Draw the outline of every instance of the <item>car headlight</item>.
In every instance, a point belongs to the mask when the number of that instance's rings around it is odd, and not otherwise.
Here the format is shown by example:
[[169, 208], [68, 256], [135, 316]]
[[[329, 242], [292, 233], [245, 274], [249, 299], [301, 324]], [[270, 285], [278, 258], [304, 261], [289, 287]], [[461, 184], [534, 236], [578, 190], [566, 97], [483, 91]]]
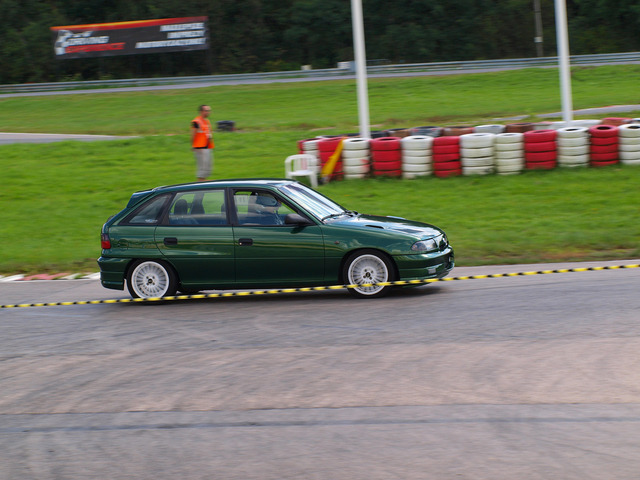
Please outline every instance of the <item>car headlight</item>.
[[424, 239], [413, 244], [411, 248], [412, 251], [422, 252], [429, 251], [438, 250], [438, 245], [435, 238]]

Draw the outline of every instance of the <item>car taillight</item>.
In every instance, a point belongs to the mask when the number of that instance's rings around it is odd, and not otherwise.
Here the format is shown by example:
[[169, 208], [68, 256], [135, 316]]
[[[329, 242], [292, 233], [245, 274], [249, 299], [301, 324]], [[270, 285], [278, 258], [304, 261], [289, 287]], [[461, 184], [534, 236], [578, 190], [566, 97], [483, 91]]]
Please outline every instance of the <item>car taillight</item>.
[[102, 233], [101, 236], [101, 248], [104, 249], [110, 249], [111, 247], [111, 242], [108, 233]]

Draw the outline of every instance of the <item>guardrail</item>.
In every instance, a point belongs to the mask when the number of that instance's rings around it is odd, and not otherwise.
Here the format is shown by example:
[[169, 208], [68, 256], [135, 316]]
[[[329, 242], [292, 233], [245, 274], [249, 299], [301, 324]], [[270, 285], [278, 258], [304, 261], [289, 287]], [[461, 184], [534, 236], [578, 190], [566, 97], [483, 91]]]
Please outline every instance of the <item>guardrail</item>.
[[[0, 85], [0, 93], [18, 93], [103, 88], [111, 88], [164, 85], [197, 84], [201, 85], [242, 82], [288, 79], [294, 78], [325, 79], [354, 75], [353, 62], [343, 62], [347, 67], [325, 69], [219, 75], [125, 79], [22, 84]], [[367, 66], [368, 75], [420, 72], [460, 71], [490, 69], [515, 69], [537, 67], [557, 66], [558, 58], [554, 56], [513, 59], [501, 59], [470, 61], [460, 61], [408, 64]], [[626, 52], [622, 53], [581, 55], [570, 56], [571, 65], [615, 64], [640, 62], [640, 52]]]

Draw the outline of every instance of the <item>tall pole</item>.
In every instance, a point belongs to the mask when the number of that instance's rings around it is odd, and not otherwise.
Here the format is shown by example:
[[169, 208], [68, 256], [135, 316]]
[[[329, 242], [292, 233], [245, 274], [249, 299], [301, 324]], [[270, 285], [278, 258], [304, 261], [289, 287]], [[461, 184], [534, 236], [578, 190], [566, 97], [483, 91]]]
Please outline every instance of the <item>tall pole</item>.
[[360, 128], [359, 133], [362, 138], [370, 138], [370, 125], [366, 67], [366, 58], [365, 49], [362, 4], [361, 0], [351, 0], [353, 31], [354, 55], [356, 75], [359, 119]]
[[568, 32], [565, 0], [555, 0], [556, 25], [556, 29], [558, 49], [558, 57], [560, 74], [563, 120], [568, 127], [573, 118], [573, 110], [569, 58]]
[[535, 33], [534, 42], [536, 46], [536, 53], [537, 57], [543, 57], [543, 37], [542, 20], [541, 11], [540, 0], [533, 0], [534, 11], [535, 29]]

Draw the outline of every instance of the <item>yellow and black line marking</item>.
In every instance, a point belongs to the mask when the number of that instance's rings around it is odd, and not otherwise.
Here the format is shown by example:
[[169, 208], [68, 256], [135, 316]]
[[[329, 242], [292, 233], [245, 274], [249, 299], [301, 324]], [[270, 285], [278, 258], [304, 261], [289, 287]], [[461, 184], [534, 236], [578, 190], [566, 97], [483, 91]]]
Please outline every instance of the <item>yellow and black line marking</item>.
[[96, 300], [41, 303], [0, 305], [0, 308], [15, 308], [61, 306], [130, 303], [140, 303], [163, 302], [181, 300], [204, 299], [228, 297], [271, 295], [287, 293], [337, 290], [360, 287], [381, 286], [410, 286], [421, 285], [439, 282], [525, 276], [541, 275], [545, 274], [564, 273], [640, 268], [640, 264], [633, 264], [629, 265], [623, 265], [596, 267], [584, 267], [578, 268], [506, 273], [468, 276], [448, 277], [437, 279], [432, 279], [386, 282], [372, 284], [354, 285], [339, 285], [261, 290], [222, 293], [185, 295], [161, 297]]

